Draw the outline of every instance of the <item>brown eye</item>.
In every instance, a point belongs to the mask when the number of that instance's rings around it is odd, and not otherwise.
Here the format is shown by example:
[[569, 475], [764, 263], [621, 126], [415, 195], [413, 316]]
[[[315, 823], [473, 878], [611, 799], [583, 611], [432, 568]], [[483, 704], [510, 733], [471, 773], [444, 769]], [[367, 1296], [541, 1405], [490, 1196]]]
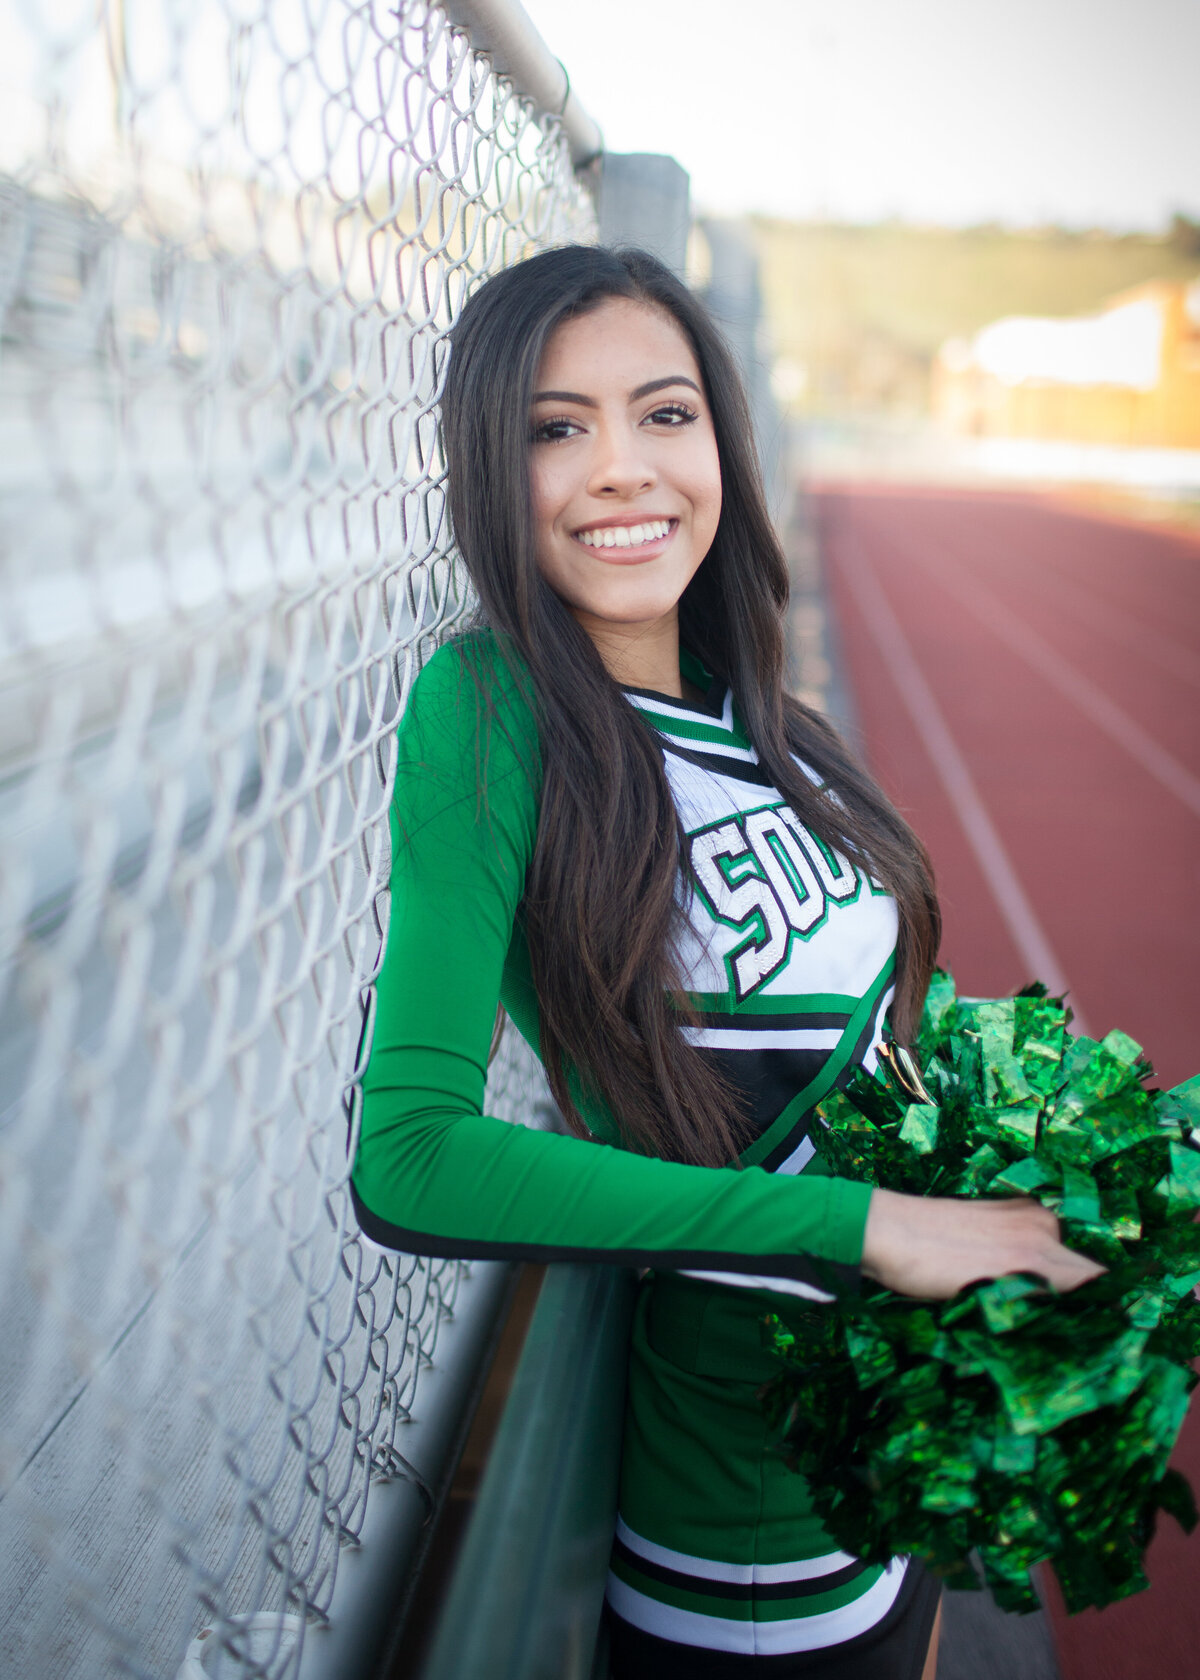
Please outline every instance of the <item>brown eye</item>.
[[683, 402], [671, 402], [657, 406], [646, 418], [653, 423], [673, 427], [677, 427], [693, 423], [698, 417], [697, 412]]
[[580, 429], [577, 423], [568, 417], [563, 416], [544, 419], [531, 425], [530, 438], [531, 443], [560, 441], [575, 434]]

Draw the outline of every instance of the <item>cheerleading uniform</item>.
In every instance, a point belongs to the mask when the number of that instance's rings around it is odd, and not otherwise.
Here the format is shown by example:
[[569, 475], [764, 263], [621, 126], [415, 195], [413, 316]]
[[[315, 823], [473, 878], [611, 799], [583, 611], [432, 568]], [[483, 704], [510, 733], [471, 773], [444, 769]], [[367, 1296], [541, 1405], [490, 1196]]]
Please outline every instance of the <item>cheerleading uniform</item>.
[[[540, 769], [535, 721], [487, 636], [470, 641], [493, 706], [481, 740], [476, 686], [461, 643], [440, 650], [419, 676], [398, 734], [390, 920], [352, 1189], [362, 1230], [378, 1243], [438, 1256], [601, 1261], [652, 1269], [640, 1293], [632, 1342], [619, 1517], [607, 1597], [623, 1674], [662, 1669], [670, 1651], [723, 1653], [727, 1671], [783, 1672], [777, 1661], [844, 1646], [847, 1653], [894, 1622], [914, 1595], [915, 1568], [867, 1565], [837, 1550], [815, 1514], [806, 1485], [773, 1451], [756, 1391], [776, 1369], [764, 1343], [763, 1316], [808, 1310], [859, 1265], [870, 1189], [823, 1173], [812, 1139], [814, 1105], [857, 1067], [873, 1068], [892, 991], [897, 920], [894, 902], [876, 882], [805, 829], [770, 783], [722, 685], [710, 684], [704, 709], [637, 689], [625, 693], [658, 740], [688, 846], [682, 967], [699, 1022], [682, 1028], [739, 1092], [755, 1133], [740, 1170], [691, 1167], [630, 1152], [608, 1110], [581, 1092], [580, 1111], [598, 1142], [524, 1130], [485, 1116], [481, 1105], [497, 998], [532, 1047], [539, 1048], [538, 1014], [520, 908], [537, 829]], [[709, 680], [684, 660], [689, 681]]]

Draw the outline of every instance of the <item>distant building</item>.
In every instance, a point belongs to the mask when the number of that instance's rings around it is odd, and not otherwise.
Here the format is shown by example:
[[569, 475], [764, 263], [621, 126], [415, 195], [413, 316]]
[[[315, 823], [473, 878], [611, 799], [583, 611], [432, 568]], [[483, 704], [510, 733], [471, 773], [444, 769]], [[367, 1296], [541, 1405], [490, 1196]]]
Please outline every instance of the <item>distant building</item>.
[[932, 369], [932, 413], [954, 431], [982, 437], [1034, 438], [1161, 448], [1200, 449], [1200, 277], [1189, 281], [1150, 281], [1121, 294], [1096, 315], [1063, 319], [1012, 317], [989, 324], [969, 340], [952, 338], [940, 348]]

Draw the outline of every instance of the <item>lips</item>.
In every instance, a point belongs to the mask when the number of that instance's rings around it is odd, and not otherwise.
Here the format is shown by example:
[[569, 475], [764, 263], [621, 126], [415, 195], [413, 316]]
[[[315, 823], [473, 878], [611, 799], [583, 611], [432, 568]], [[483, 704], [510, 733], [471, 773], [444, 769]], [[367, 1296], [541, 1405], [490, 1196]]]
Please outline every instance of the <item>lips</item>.
[[650, 519], [638, 523], [589, 527], [576, 532], [575, 539], [585, 546], [594, 549], [635, 549], [659, 542], [668, 537], [677, 521], [665, 519]]

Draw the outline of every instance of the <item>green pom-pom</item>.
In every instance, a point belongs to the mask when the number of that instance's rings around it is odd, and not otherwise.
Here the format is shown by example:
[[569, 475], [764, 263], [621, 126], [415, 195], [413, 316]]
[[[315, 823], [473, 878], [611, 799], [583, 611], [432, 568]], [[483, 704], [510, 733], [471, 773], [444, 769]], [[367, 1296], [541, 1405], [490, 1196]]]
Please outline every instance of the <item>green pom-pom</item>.
[[1063, 1296], [1034, 1278], [1008, 1277], [972, 1286], [948, 1302], [916, 1301], [879, 1289], [823, 1307], [797, 1306], [771, 1321], [781, 1372], [763, 1394], [788, 1460], [810, 1480], [818, 1510], [838, 1546], [873, 1563], [904, 1552], [921, 1556], [953, 1586], [978, 1585], [967, 1555], [975, 1550], [998, 1603], [1015, 1610], [1037, 1608], [1029, 1569], [1050, 1560], [1071, 1611], [1129, 1596], [1146, 1585], [1142, 1561], [1160, 1509], [1190, 1530], [1197, 1520], [1190, 1487], [1167, 1463], [1184, 1417], [1200, 1346], [1200, 1076], [1168, 1092], [1147, 1092], [1149, 1066], [1135, 1041], [1115, 1030], [1099, 1042], [1069, 1036], [1070, 1010], [1038, 984], [1006, 1000], [961, 1001], [950, 976], [938, 973], [931, 984], [917, 1045], [917, 1079], [907, 1078], [902, 1058], [874, 1078], [862, 1073], [821, 1105], [820, 1153], [833, 1173], [913, 1195], [1032, 1196], [1059, 1214], [1067, 1242], [1106, 1264], [1106, 1274]]

